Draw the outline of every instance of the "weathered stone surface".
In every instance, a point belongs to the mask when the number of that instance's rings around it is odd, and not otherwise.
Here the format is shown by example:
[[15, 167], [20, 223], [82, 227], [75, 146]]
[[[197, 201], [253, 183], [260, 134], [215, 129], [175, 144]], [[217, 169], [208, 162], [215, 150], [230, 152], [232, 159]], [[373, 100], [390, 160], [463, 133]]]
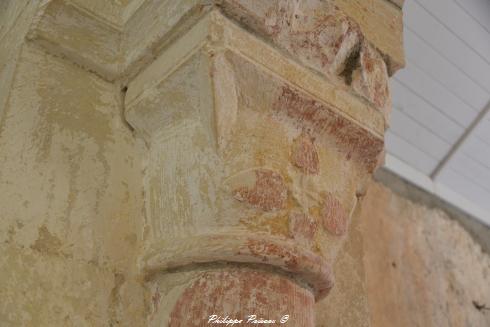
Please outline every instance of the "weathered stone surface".
[[238, 93], [239, 91], [236, 84], [235, 73], [232, 66], [223, 53], [215, 55], [212, 68], [213, 70], [214, 93], [215, 105], [216, 133], [218, 148], [222, 150], [227, 147], [227, 143], [231, 138], [237, 123], [238, 109]]
[[149, 279], [154, 278], [159, 273], [174, 270], [194, 264], [210, 264], [218, 262], [239, 263], [245, 263], [263, 266], [292, 274], [310, 287], [316, 299], [320, 299], [326, 296], [332, 288], [334, 283], [329, 264], [323, 257], [299, 244], [288, 239], [281, 238], [263, 232], [254, 234], [243, 232], [229, 232], [225, 234], [212, 233], [208, 235], [196, 236], [185, 238], [179, 238], [175, 237], [159, 243], [153, 243], [144, 260], [145, 273]]
[[[169, 326], [205, 326], [213, 314], [223, 317], [227, 316], [231, 319], [243, 320], [236, 326], [250, 324], [254, 321], [275, 320], [272, 325], [281, 325], [281, 318], [287, 324], [296, 326], [313, 327], [314, 323], [313, 305], [314, 301], [310, 291], [300, 286], [286, 277], [269, 272], [246, 269], [229, 269], [223, 270], [204, 272], [184, 291], [175, 305], [170, 316]], [[202, 301], [203, 297], [210, 301]], [[248, 316], [255, 315], [255, 319]], [[237, 303], [235, 299], [240, 299]]]
[[402, 43], [402, 17], [401, 10], [384, 0], [377, 0], [361, 1], [357, 0], [347, 1], [338, 0], [334, 1], [308, 0], [299, 1], [287, 0], [276, 0], [264, 2], [249, 0], [228, 0], [221, 3], [225, 12], [250, 28], [273, 38], [274, 42], [297, 56], [300, 61], [324, 72], [327, 65], [331, 67], [328, 71], [338, 72], [349, 55], [355, 48], [360, 39], [360, 34], [389, 58], [390, 71], [393, 73], [404, 65], [404, 59]]
[[28, 35], [29, 39], [41, 45], [55, 55], [72, 58], [77, 64], [96, 73], [104, 78], [112, 81], [119, 75], [120, 67], [120, 59], [121, 37], [119, 30], [103, 20], [97, 19], [91, 14], [78, 7], [73, 3], [65, 0], [53, 0], [42, 4], [42, 5]]
[[432, 210], [402, 198], [383, 186], [373, 183], [368, 190], [361, 213], [361, 221], [364, 237], [366, 282], [372, 325], [381, 327], [396, 326], [404, 327], [413, 326], [470, 326], [481, 327], [490, 325], [490, 311], [478, 306], [490, 307], [490, 255], [481, 251], [480, 247], [458, 223], [439, 210]]
[[[287, 1], [272, 1], [265, 14], [265, 29], [275, 43], [282, 47], [303, 63], [317, 70], [326, 74], [332, 73], [339, 74], [344, 70], [348, 59], [357, 48], [361, 38], [360, 32], [356, 25], [340, 12], [332, 5], [318, 1], [305, 1], [301, 2]], [[243, 7], [247, 5], [247, 1], [239, 1]], [[254, 7], [250, 5], [253, 12]]]
[[[330, 2], [316, 0], [294, 1], [208, 0], [171, 1], [155, 0], [59, 0], [9, 3], [0, 5], [8, 14], [0, 13], [0, 37], [8, 47], [0, 49], [0, 101], [7, 103], [0, 119], [0, 151], [3, 163], [0, 176], [0, 212], [5, 228], [0, 225], [0, 290], [6, 300], [0, 302], [0, 324], [30, 326], [122, 326], [203, 325], [195, 320], [212, 310], [259, 314], [269, 319], [286, 310], [292, 325], [314, 326], [314, 303], [328, 295], [334, 283], [331, 268], [348, 237], [333, 235], [319, 227], [336, 207], [350, 211], [358, 207], [357, 196], [377, 163], [382, 149], [385, 124], [376, 87], [380, 82], [378, 70], [364, 72], [366, 58], [380, 59], [378, 50], [364, 54], [360, 44], [370, 44], [360, 24]], [[338, 235], [346, 232], [337, 215], [326, 225]], [[360, 67], [358, 89], [348, 83], [356, 64]], [[337, 194], [336, 203], [326, 205], [324, 194]], [[355, 95], [361, 92], [368, 102]]]
[[363, 243], [364, 235], [361, 225], [365, 221], [361, 221], [359, 216], [362, 209], [363, 208], [359, 207], [354, 214], [354, 218], [348, 228], [347, 239], [337, 256], [333, 267], [332, 267], [336, 280], [336, 284], [327, 297], [317, 302], [315, 306], [316, 320], [316, 327], [328, 327], [332, 326], [345, 327], [364, 327], [377, 326], [371, 322], [370, 315], [370, 311], [366, 286], [366, 274], [363, 261], [366, 255]]
[[318, 174], [319, 170], [319, 160], [317, 151], [314, 143], [314, 139], [308, 135], [303, 132], [301, 135], [294, 139], [292, 146], [291, 153], [291, 159], [293, 164], [299, 168], [303, 173], [308, 174]]
[[[28, 0], [18, 0], [20, 1], [5, 0], [0, 3], [0, 39], [4, 38], [15, 25], [20, 26], [25, 25], [20, 17], [25, 10], [27, 6], [32, 6]], [[21, 40], [22, 33], [17, 32], [14, 38], [20, 38]], [[7, 47], [2, 47], [2, 50], [6, 51]], [[29, 18], [32, 20], [32, 17]], [[26, 28], [25, 26], [22, 27]]]
[[129, 11], [126, 21], [122, 29], [123, 33], [123, 40], [124, 64], [123, 75], [133, 77], [142, 69], [153, 61], [156, 55], [160, 53], [162, 49], [177, 39], [179, 35], [187, 32], [203, 15], [211, 10], [213, 1], [207, 0], [164, 1], [158, 0], [134, 0], [133, 2], [142, 2], [141, 5]]
[[7, 45], [0, 48], [0, 116], [3, 116], [14, 75], [20, 51], [24, 42], [24, 38], [28, 32], [33, 19], [37, 11], [38, 3], [30, 1], [17, 1], [7, 0], [0, 3], [0, 43]]
[[128, 15], [132, 15], [135, 9], [147, 0], [107, 0], [103, 1], [97, 0], [70, 0], [75, 4], [82, 9], [97, 17], [115, 27], [121, 29], [125, 24], [128, 18]]
[[287, 188], [281, 175], [273, 171], [264, 169], [258, 169], [246, 175], [251, 175], [250, 178], [246, 178], [242, 173], [240, 176], [243, 181], [252, 185], [248, 186], [243, 186], [233, 190], [233, 197], [239, 201], [245, 202], [255, 207], [257, 207], [265, 211], [272, 211], [282, 209], [285, 205], [287, 198]]
[[284, 112], [288, 117], [292, 118], [295, 124], [311, 130], [316, 135], [323, 135], [328, 134], [333, 135], [338, 146], [344, 149], [347, 160], [349, 160], [353, 157], [363, 163], [369, 171], [373, 171], [377, 167], [378, 161], [378, 157], [384, 146], [383, 140], [371, 135], [361, 127], [356, 125], [336, 114], [332, 108], [321, 103], [313, 99], [306, 97], [300, 93], [295, 91], [288, 86], [284, 86], [279, 96], [277, 101], [274, 105], [274, 109], [280, 113]]
[[2, 298], [0, 302], [0, 321], [2, 326], [61, 326], [73, 324], [81, 326], [104, 326], [111, 320], [111, 313], [109, 309], [113, 303], [110, 295], [114, 285], [114, 275], [109, 269], [53, 254], [40, 253], [27, 248], [23, 248], [14, 240], [22, 234], [22, 230], [16, 230], [16, 234], [12, 234], [12, 241], [7, 244], [3, 240], [0, 250], [0, 290]]
[[[390, 77], [399, 69], [405, 66], [405, 61], [403, 43], [403, 14], [401, 9], [389, 1], [385, 0], [334, 0], [335, 3], [343, 12], [357, 23], [362, 31], [365, 38], [376, 48], [381, 52], [386, 59]], [[400, 0], [393, 0], [399, 2]]]
[[[145, 138], [150, 146], [151, 156], [147, 167], [149, 203], [148, 214], [153, 238], [163, 237], [170, 228], [176, 236], [190, 235], [193, 229], [201, 230], [235, 228], [246, 228], [252, 232], [267, 231], [274, 235], [288, 236], [288, 213], [299, 208], [305, 212], [321, 206], [322, 201], [320, 193], [330, 191], [327, 179], [345, 192], [342, 202], [350, 210], [355, 204], [353, 199], [368, 170], [373, 169], [372, 163], [377, 161], [377, 149], [382, 148], [382, 139], [348, 118], [338, 109], [312, 97], [298, 87], [288, 85], [256, 63], [257, 57], [242, 56], [234, 46], [229, 49], [208, 53], [213, 44], [195, 53], [184, 62], [179, 62], [178, 51], [194, 48], [186, 43], [171, 47], [129, 85], [126, 97], [126, 117], [139, 135]], [[318, 163], [318, 174], [306, 174], [292, 163], [292, 153], [307, 155], [299, 165], [307, 164], [315, 171]], [[243, 36], [234, 30], [235, 26], [217, 24], [214, 28], [225, 32], [233, 41]], [[190, 33], [198, 36], [196, 43], [207, 36], [205, 25]], [[246, 42], [256, 48], [255, 54], [269, 48]], [[329, 243], [326, 252], [333, 253], [338, 246]], [[298, 143], [298, 136], [303, 133], [309, 137]], [[258, 174], [257, 170], [271, 171], [275, 174]], [[219, 97], [215, 102], [201, 99]], [[371, 158], [360, 158], [360, 151]], [[171, 103], [163, 110], [161, 103]], [[349, 141], [355, 144], [355, 148], [349, 148]], [[201, 190], [189, 194], [186, 190]], [[177, 159], [173, 161], [166, 160], [169, 156]], [[257, 176], [264, 178], [257, 184]], [[213, 84], [209, 83], [210, 70]], [[310, 87], [310, 83], [305, 83], [303, 87]], [[187, 200], [193, 204], [189, 209]], [[288, 69], [297, 66], [284, 66]]]
[[0, 326], [104, 326], [116, 321], [127, 320], [129, 325], [142, 325], [145, 318], [141, 284], [136, 281], [134, 264], [143, 228], [139, 219], [142, 207], [141, 190], [141, 171], [138, 164], [137, 145], [121, 116], [119, 99], [113, 86], [94, 75], [64, 60], [47, 54], [39, 48], [24, 44], [15, 65], [15, 74], [0, 124], [0, 154], [2, 163], [0, 181], [0, 262]]
[[317, 232], [318, 224], [315, 219], [311, 218], [310, 216], [303, 213], [296, 212], [292, 212], [289, 216], [289, 227], [291, 236], [297, 241], [307, 246], [311, 246], [314, 237], [316, 232]]
[[[133, 1], [131, 6], [122, 4], [73, 1], [53, 0], [43, 4], [35, 24], [31, 27], [29, 38], [54, 54], [68, 57], [78, 64], [111, 81], [117, 79], [130, 80], [146, 65], [152, 62], [158, 53], [192, 25], [215, 8], [220, 8], [229, 16], [247, 25], [247, 27], [263, 35], [276, 46], [289, 53], [293, 59], [319, 72], [336, 83], [342, 84], [343, 78], [351, 80], [353, 62], [358, 56], [362, 44], [370, 45], [374, 49], [383, 49], [384, 43], [380, 44], [374, 41], [383, 39], [378, 37], [377, 31], [386, 36], [386, 26], [379, 26], [362, 16], [361, 22], [367, 21], [368, 30], [375, 38], [366, 38], [362, 25], [350, 16], [350, 12], [359, 7], [346, 7], [347, 13], [340, 9], [331, 2], [312, 0], [296, 2], [288, 0], [276, 0], [263, 3], [248, 0], [202, 1], [198, 0], [178, 2], [174, 7], [165, 2], [153, 0], [143, 1]], [[387, 16], [397, 23], [391, 23], [390, 28], [401, 26], [399, 13], [388, 10], [382, 5], [386, 0], [371, 0], [375, 2], [369, 7], [359, 4], [361, 10], [369, 13], [368, 18], [376, 12], [373, 8], [382, 8], [382, 15]], [[384, 55], [376, 53], [381, 60], [386, 60], [389, 69], [384, 69], [391, 74], [396, 69], [391, 62], [396, 61], [398, 66], [404, 65], [385, 52], [380, 52]], [[379, 107], [379, 102], [386, 103], [377, 97], [374, 99], [370, 91], [360, 90], [361, 94], [366, 96], [376, 106], [381, 110], [386, 111], [386, 107]], [[113, 20], [116, 16], [120, 17], [120, 21]], [[150, 16], [154, 19], [141, 19]], [[98, 12], [104, 19], [97, 17]], [[338, 6], [346, 5], [341, 2]]]
[[[336, 96], [320, 101], [303, 89], [313, 87], [314, 83], [290, 84], [276, 76], [286, 72], [293, 80], [311, 76], [311, 72], [305, 73], [272, 49], [264, 44], [254, 43], [234, 25], [229, 25], [222, 15], [213, 11], [209, 22], [192, 31], [189, 39], [198, 44], [207, 38], [206, 25], [220, 32], [210, 36], [225, 42], [218, 47], [211, 43], [197, 50], [185, 41], [171, 47], [128, 86], [126, 109], [128, 121], [149, 145], [150, 157], [146, 171], [145, 189], [148, 196], [148, 231], [146, 258], [141, 264], [148, 272], [148, 281], [175, 269], [185, 269], [190, 265], [212, 265], [219, 262], [263, 265], [292, 275], [309, 285], [316, 299], [324, 298], [332, 287], [329, 263], [333, 261], [345, 240], [345, 235], [336, 236], [316, 227], [314, 221], [321, 222], [322, 193], [331, 192], [334, 187], [342, 194], [342, 205], [350, 210], [357, 205], [355, 194], [377, 159], [377, 146], [382, 146], [382, 139], [359, 123], [350, 119], [328, 101]], [[369, 159], [358, 156], [361, 146], [350, 147], [349, 140], [354, 144], [372, 140], [375, 148], [363, 148]], [[272, 66], [274, 73], [262, 68], [262, 60], [275, 55], [280, 65]], [[310, 220], [302, 225], [290, 219], [293, 212], [304, 212]], [[311, 168], [318, 173], [306, 173], [291, 161], [294, 153], [298, 164]], [[172, 295], [162, 295], [159, 303], [171, 303]], [[178, 55], [185, 50], [192, 54], [184, 62]], [[227, 95], [214, 102], [202, 100], [216, 97], [223, 93]], [[344, 104], [346, 109], [354, 109]]]
[[348, 224], [348, 220], [349, 216], [339, 200], [331, 193], [327, 193], [324, 198], [323, 205], [321, 211], [321, 217], [323, 226], [326, 230], [334, 235], [340, 236], [344, 234], [347, 230]]
[[[184, 35], [180, 38], [132, 81], [129, 85], [126, 100], [127, 105], [130, 109], [138, 101], [143, 101], [143, 94], [149, 95], [154, 86], [164, 81], [174, 70], [185, 62], [194, 52], [207, 46], [224, 46], [231, 52], [247, 58], [258, 65], [267, 67], [273, 73], [283, 79], [288, 81], [294, 86], [305, 91], [319, 101], [330, 104], [332, 110], [348, 117], [356, 124], [371, 130], [374, 135], [381, 137], [385, 129], [384, 117], [379, 113], [378, 109], [364, 101], [352, 96], [352, 90], [344, 85], [323, 78], [284, 56], [281, 52], [277, 51], [237, 26], [217, 11], [208, 14]], [[216, 67], [216, 63], [221, 62], [221, 57], [218, 53], [213, 69], [213, 82], [219, 85], [223, 85], [223, 81], [232, 82], [226, 86], [226, 98], [232, 100], [235, 93], [233, 89], [234, 81], [228, 80], [230, 76], [225, 66], [217, 64], [224, 71], [219, 71]], [[231, 113], [235, 111], [233, 101], [228, 103]], [[219, 109], [224, 98], [218, 101], [217, 106], [220, 113], [227, 111]], [[218, 132], [222, 130], [218, 121]], [[224, 95], [216, 93], [213, 97]], [[209, 41], [214, 39], [218, 44]], [[230, 124], [235, 120], [230, 119]]]
[[353, 89], [368, 100], [375, 104], [384, 114], [387, 122], [389, 121], [389, 114], [391, 110], [391, 99], [389, 90], [388, 75], [386, 64], [378, 52], [369, 45], [364, 44], [360, 52], [359, 67], [352, 73], [352, 83]]
[[[273, 271], [265, 269], [254, 269], [250, 267], [218, 265], [213, 267], [204, 267], [191, 271], [170, 272], [159, 276], [148, 284], [152, 294], [159, 294], [161, 301], [156, 311], [154, 311], [148, 325], [152, 327], [161, 326], [160, 320], [180, 327], [179, 320], [185, 321], [185, 326], [198, 326], [213, 325], [208, 321], [214, 314], [216, 319], [243, 319], [242, 323], [235, 323], [234, 326], [245, 326], [249, 315], [256, 315], [256, 319], [276, 319], [276, 325], [282, 325], [281, 319], [288, 324], [309, 327], [315, 326], [312, 305], [314, 301], [308, 288], [288, 276], [278, 274]], [[198, 303], [204, 297], [210, 301]], [[222, 314], [207, 312], [227, 312]], [[247, 285], [254, 285], [250, 289]], [[255, 325], [250, 322], [248, 325]]]

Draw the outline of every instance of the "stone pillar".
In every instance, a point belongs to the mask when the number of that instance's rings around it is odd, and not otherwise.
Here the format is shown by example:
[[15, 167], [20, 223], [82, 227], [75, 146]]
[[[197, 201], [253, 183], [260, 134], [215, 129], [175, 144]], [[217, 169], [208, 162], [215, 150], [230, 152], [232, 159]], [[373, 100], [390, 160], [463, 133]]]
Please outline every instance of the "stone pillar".
[[[382, 55], [365, 38], [359, 26], [335, 6], [318, 1], [271, 1], [266, 4], [250, 1], [229, 1], [210, 11], [171, 44], [129, 84], [125, 100], [126, 119], [148, 146], [145, 186], [148, 242], [141, 264], [151, 285], [153, 305], [149, 326], [204, 326], [209, 321], [232, 319], [247, 321], [247, 315], [256, 315], [258, 319], [287, 320], [291, 326], [315, 326], [314, 303], [328, 294], [334, 282], [330, 266], [346, 237], [346, 231], [367, 179], [376, 167], [382, 155], [385, 120], [389, 111], [388, 69]], [[248, 31], [227, 18], [232, 16], [247, 25]]]
[[206, 326], [209, 320], [242, 319], [245, 323], [251, 314], [259, 319], [286, 321], [289, 326], [315, 326], [315, 302], [327, 296], [335, 281], [331, 267], [347, 237], [347, 231], [369, 178], [382, 159], [384, 144], [383, 138], [391, 105], [387, 77], [404, 64], [401, 46], [401, 11], [396, 5], [385, 0], [331, 0], [215, 0], [171, 1], [143, 0], [127, 8], [107, 9], [95, 1], [44, 1], [28, 36], [29, 41], [51, 53], [69, 59], [81, 67], [120, 87], [124, 116], [136, 139], [143, 140], [145, 145], [143, 164], [144, 211], [141, 215], [142, 234], [137, 265], [148, 289], [148, 326]]

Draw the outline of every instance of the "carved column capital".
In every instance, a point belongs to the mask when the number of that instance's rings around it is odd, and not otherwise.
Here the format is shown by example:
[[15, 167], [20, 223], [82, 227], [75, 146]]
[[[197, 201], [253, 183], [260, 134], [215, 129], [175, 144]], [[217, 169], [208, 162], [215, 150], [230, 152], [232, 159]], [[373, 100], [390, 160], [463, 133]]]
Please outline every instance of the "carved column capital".
[[295, 326], [314, 326], [313, 303], [327, 295], [333, 284], [333, 275], [330, 268], [345, 240], [350, 222], [370, 176], [383, 158], [384, 136], [391, 104], [387, 77], [404, 64], [401, 40], [401, 10], [385, 0], [373, 0], [371, 9], [361, 0], [281, 0], [202, 0], [178, 1], [142, 0], [110, 22], [101, 18], [82, 1], [53, 0], [43, 2], [28, 36], [29, 40], [56, 55], [68, 58], [80, 66], [124, 87], [124, 116], [148, 148], [144, 162], [145, 242], [139, 266], [153, 292], [150, 326], [201, 326], [207, 314], [243, 314], [252, 309], [264, 315], [290, 314]]
[[[326, 13], [318, 22], [291, 22], [277, 28], [279, 18], [274, 18], [274, 25], [265, 26], [273, 43], [256, 37], [216, 9], [206, 14], [185, 34], [181, 36], [129, 83], [125, 101], [127, 120], [146, 141], [149, 148], [149, 158], [146, 169], [147, 217], [150, 244], [140, 265], [152, 276], [187, 267], [213, 267], [223, 262], [239, 267], [244, 264], [290, 276], [300, 288], [306, 287], [317, 300], [325, 296], [334, 283], [330, 266], [344, 241], [350, 220], [367, 179], [378, 164], [383, 150], [383, 137], [388, 99], [387, 70], [380, 54], [364, 39], [358, 28], [348, 18]], [[180, 301], [175, 310], [198, 310], [192, 302]], [[210, 278], [207, 269], [196, 268], [195, 281]], [[289, 13], [288, 9], [274, 8], [263, 17], [276, 13]], [[264, 306], [270, 310], [278, 305], [273, 296]], [[295, 48], [302, 40], [312, 43], [304, 49]], [[221, 281], [208, 280], [214, 292]], [[313, 315], [311, 305], [301, 311]], [[293, 26], [294, 30], [283, 31], [284, 26]], [[243, 285], [233, 284], [238, 293]], [[215, 302], [209, 308], [220, 308]], [[286, 296], [276, 291], [278, 297]]]

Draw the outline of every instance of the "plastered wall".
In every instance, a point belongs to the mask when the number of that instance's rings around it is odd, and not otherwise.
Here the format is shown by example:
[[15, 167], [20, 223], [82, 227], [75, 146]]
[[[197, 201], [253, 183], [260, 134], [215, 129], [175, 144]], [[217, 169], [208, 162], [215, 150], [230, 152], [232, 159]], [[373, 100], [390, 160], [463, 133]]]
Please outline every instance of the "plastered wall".
[[382, 327], [443, 326], [464, 326], [479, 327], [490, 326], [490, 260], [490, 256], [482, 251], [480, 245], [471, 238], [468, 232], [441, 210], [437, 209], [430, 209], [401, 197], [380, 184], [372, 183], [363, 204], [361, 223], [364, 242], [364, 263], [366, 278], [366, 286], [372, 326]]
[[119, 89], [94, 75], [63, 59], [52, 56], [30, 44], [19, 46], [12, 41], [11, 48], [1, 48], [11, 53], [6, 65], [16, 64], [15, 72], [7, 77], [8, 68], [2, 72], [2, 79], [10, 81], [1, 85], [2, 105], [0, 130], [0, 326], [142, 326], [142, 320], [145, 315], [142, 283], [135, 274], [137, 251], [142, 234], [141, 220], [142, 206], [141, 170], [137, 145], [122, 117]]

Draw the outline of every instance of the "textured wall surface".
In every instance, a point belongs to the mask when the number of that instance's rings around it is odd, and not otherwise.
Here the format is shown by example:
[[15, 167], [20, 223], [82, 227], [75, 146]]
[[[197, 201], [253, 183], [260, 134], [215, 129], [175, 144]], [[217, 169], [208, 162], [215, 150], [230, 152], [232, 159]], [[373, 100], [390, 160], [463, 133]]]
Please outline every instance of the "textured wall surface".
[[[134, 140], [122, 120], [118, 95], [113, 86], [69, 63], [27, 45], [22, 48], [8, 101], [0, 127], [0, 148], [2, 167], [0, 178], [1, 217], [0, 240], [0, 319], [2, 326], [59, 326], [72, 324], [78, 326], [103, 326], [118, 318], [117, 308], [121, 293], [132, 286], [129, 275], [134, 263], [138, 240], [141, 234], [137, 222], [140, 215], [140, 169], [135, 157]], [[139, 291], [131, 293], [131, 301], [138, 301]], [[126, 315], [132, 310], [132, 303], [125, 303]]]
[[356, 211], [353, 220], [349, 227], [348, 238], [341, 249], [333, 266], [333, 270], [335, 277], [335, 285], [328, 297], [316, 303], [316, 326], [319, 327], [362, 327], [377, 326], [371, 323], [366, 286], [366, 273], [363, 262], [364, 252], [362, 227], [361, 220], [359, 216], [360, 212]]
[[490, 326], [490, 256], [482, 251], [480, 247], [458, 223], [449, 219], [447, 215], [439, 210], [429, 209], [400, 197], [379, 184], [372, 184], [363, 203], [361, 219], [364, 240], [366, 283], [372, 326], [382, 327], [443, 326], [461, 326], [482, 327]]
[[2, 65], [0, 86], [0, 326], [111, 326], [119, 322], [124, 326], [140, 326], [143, 316], [143, 287], [134, 277], [135, 257], [141, 232], [138, 222], [141, 212], [141, 174], [135, 142], [122, 117], [120, 94], [116, 87], [66, 60], [51, 55], [31, 44], [24, 44], [24, 37], [31, 22], [37, 2], [11, 1], [5, 3], [2, 13], [0, 60]]

